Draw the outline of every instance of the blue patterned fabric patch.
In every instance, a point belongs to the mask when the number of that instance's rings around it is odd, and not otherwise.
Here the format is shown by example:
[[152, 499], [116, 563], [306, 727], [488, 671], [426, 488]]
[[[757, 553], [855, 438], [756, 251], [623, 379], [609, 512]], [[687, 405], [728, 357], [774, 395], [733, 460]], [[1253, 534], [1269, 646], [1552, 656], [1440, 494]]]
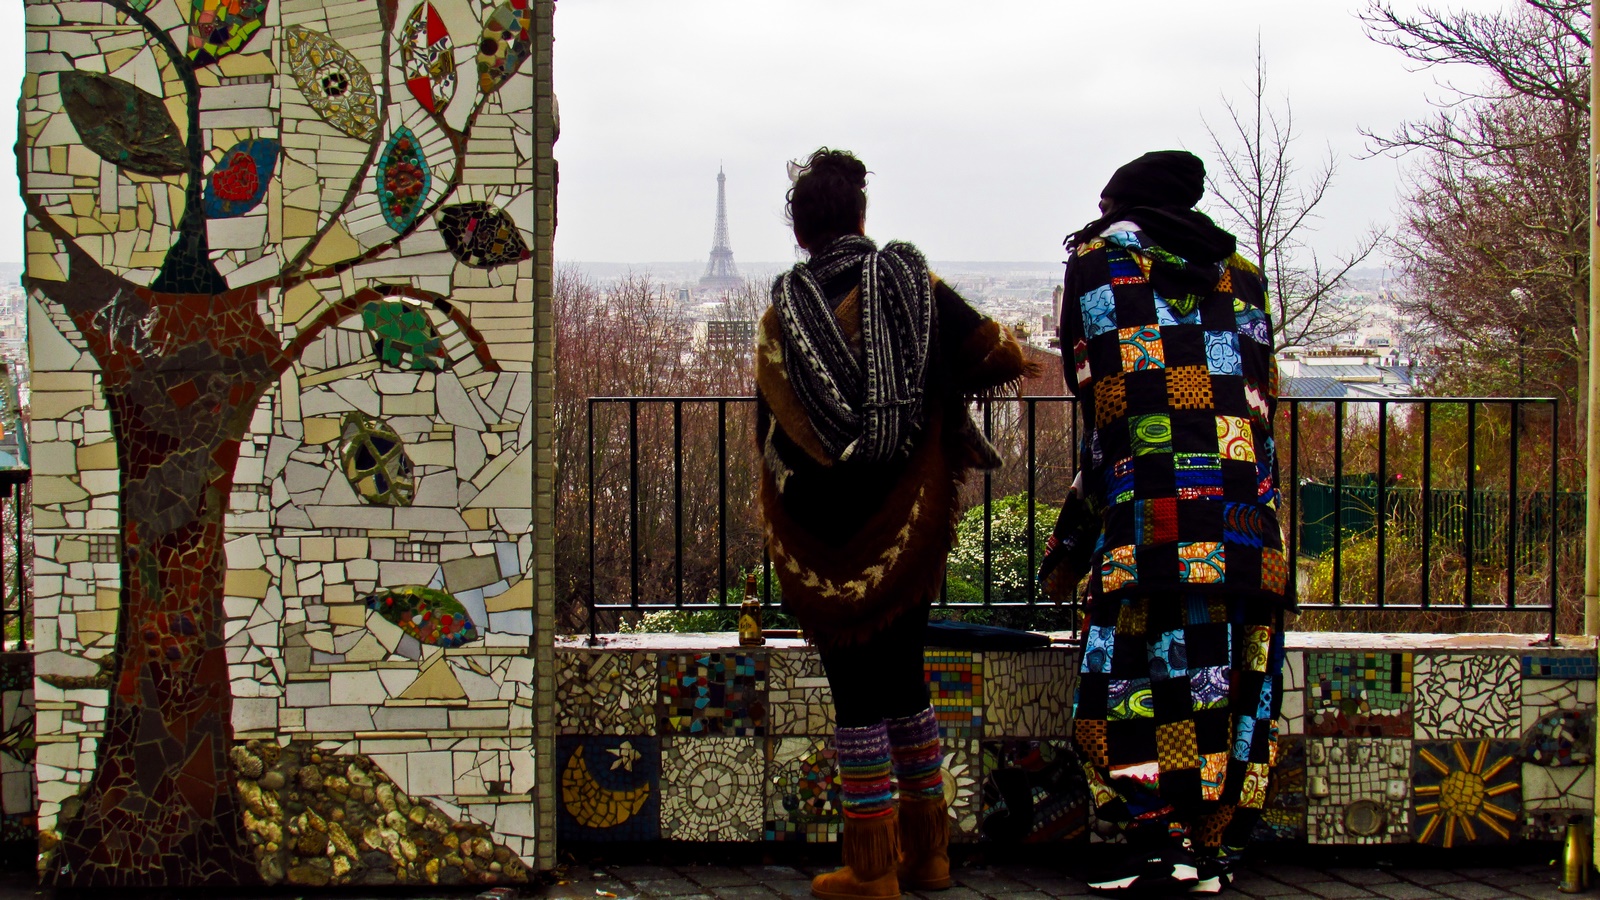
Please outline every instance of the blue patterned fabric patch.
[[1080, 297], [1085, 336], [1090, 339], [1102, 334], [1116, 330], [1115, 306], [1114, 296], [1110, 285], [1102, 285]]
[[1085, 642], [1081, 671], [1086, 674], [1110, 674], [1116, 633], [1115, 627], [1091, 626]]
[[1233, 332], [1206, 331], [1205, 336], [1205, 349], [1209, 373], [1215, 375], [1241, 375], [1242, 369], [1237, 334]]
[[1189, 678], [1192, 703], [1196, 709], [1218, 708], [1226, 705], [1230, 688], [1230, 669], [1226, 666], [1201, 667], [1191, 671]]
[[1133, 459], [1123, 459], [1112, 465], [1107, 471], [1107, 493], [1113, 503], [1127, 502], [1133, 499], [1135, 487], [1133, 465]]
[[1223, 528], [1224, 541], [1255, 547], [1261, 547], [1268, 526], [1266, 514], [1256, 505], [1229, 502], [1225, 504]]
[[1260, 344], [1267, 345], [1271, 343], [1270, 329], [1266, 315], [1263, 311], [1240, 300], [1236, 300], [1236, 319], [1239, 333], [1244, 335]]
[[1159, 636], [1150, 646], [1152, 680], [1164, 680], [1186, 676], [1188, 672], [1187, 665], [1187, 648], [1184, 631], [1168, 631]]

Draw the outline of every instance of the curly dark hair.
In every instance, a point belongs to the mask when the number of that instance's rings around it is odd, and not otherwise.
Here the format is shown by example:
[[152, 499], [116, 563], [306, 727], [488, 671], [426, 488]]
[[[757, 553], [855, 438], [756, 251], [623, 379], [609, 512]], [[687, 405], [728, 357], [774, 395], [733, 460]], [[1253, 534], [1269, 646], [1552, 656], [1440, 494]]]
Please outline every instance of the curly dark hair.
[[808, 157], [786, 196], [787, 216], [801, 245], [809, 251], [818, 251], [842, 235], [857, 234], [866, 208], [865, 184], [867, 172], [865, 165], [851, 152], [821, 147]]

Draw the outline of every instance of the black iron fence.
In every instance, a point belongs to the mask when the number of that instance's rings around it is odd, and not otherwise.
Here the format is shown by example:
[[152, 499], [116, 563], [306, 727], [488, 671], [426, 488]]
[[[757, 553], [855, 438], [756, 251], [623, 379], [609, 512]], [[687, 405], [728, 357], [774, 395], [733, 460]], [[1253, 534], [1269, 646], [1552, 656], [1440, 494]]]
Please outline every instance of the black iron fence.
[[[1561, 489], [1561, 422], [1555, 398], [1284, 398], [1275, 423], [1286, 546], [1290, 559], [1290, 590], [1305, 609], [1365, 608], [1546, 613], [1553, 633], [1567, 588], [1558, 564], [1576, 557], [1583, 529], [1583, 495]], [[764, 602], [772, 602], [774, 585], [760, 536], [754, 398], [746, 396], [589, 398], [587, 412], [588, 604], [592, 629], [600, 611], [713, 610], [737, 604], [745, 573], [757, 571]], [[1008, 465], [973, 480], [963, 490], [961, 536], [940, 603], [957, 608], [1045, 607], [1033, 578], [1055, 510], [1077, 472], [1078, 416], [1071, 396], [1023, 396], [977, 401], [977, 419]]]
[[27, 469], [0, 469], [0, 649], [27, 650], [32, 638], [32, 625], [29, 612], [32, 589], [32, 536], [31, 471]]

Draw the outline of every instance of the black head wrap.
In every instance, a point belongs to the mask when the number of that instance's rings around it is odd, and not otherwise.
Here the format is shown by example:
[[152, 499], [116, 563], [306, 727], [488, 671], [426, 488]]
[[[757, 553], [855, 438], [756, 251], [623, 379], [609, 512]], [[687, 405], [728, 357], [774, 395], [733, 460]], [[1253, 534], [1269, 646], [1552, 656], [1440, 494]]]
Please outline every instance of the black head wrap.
[[1102, 191], [1102, 197], [1109, 201], [1109, 211], [1067, 239], [1067, 245], [1074, 245], [1096, 238], [1112, 223], [1123, 220], [1132, 221], [1159, 247], [1190, 262], [1205, 265], [1221, 261], [1235, 253], [1236, 239], [1193, 207], [1204, 195], [1205, 171], [1203, 161], [1188, 151], [1169, 150], [1149, 152], [1117, 169]]

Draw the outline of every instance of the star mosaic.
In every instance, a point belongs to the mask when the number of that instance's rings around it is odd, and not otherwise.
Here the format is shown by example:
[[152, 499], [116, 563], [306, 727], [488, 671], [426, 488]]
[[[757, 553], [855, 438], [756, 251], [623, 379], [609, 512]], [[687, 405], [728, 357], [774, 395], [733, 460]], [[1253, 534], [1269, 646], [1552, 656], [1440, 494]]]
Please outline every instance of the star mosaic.
[[1306, 838], [1310, 844], [1378, 844], [1402, 842], [1410, 839], [1410, 788], [1411, 740], [1387, 738], [1312, 738], [1306, 740], [1306, 791], [1307, 795]]
[[946, 738], [981, 737], [983, 733], [983, 712], [985, 700], [983, 655], [979, 653], [929, 648], [925, 653], [925, 671], [932, 706], [937, 716], [941, 732]]
[[1063, 737], [1070, 734], [1072, 705], [1078, 667], [1073, 656], [1055, 651], [1044, 650], [1010, 653], [991, 653], [984, 661], [988, 691], [984, 698], [983, 731], [989, 737]]
[[1450, 739], [1472, 737], [1510, 738], [1520, 733], [1522, 681], [1516, 656], [1506, 654], [1430, 655], [1417, 655], [1414, 665], [1414, 700], [1416, 736], [1420, 739]]
[[1449, 848], [1462, 845], [1502, 843], [1512, 840], [1522, 822], [1520, 771], [1515, 755], [1515, 741], [1482, 739], [1455, 741], [1416, 741], [1413, 750], [1413, 832], [1416, 843]]
[[831, 692], [818, 653], [807, 648], [795, 651], [768, 651], [768, 733], [776, 735], [830, 735], [834, 729], [834, 712]]
[[765, 840], [780, 842], [829, 843], [838, 841], [842, 823], [836, 757], [830, 737], [773, 737], [767, 741], [767, 811], [763, 829]]
[[712, 842], [758, 840], [763, 833], [765, 788], [765, 755], [759, 739], [752, 737], [670, 737], [663, 738], [661, 789], [661, 838], [668, 840]]
[[1411, 737], [1412, 730], [1413, 690], [1413, 655], [1409, 653], [1308, 653], [1306, 659], [1307, 706], [1305, 733], [1314, 736]]
[[981, 840], [1003, 844], [1041, 843], [1088, 840], [1089, 796], [1068, 740], [1010, 740], [982, 742], [983, 778], [980, 800]]
[[565, 651], [555, 655], [556, 693], [562, 699], [555, 711], [558, 733], [565, 734], [653, 735], [656, 729], [657, 659], [652, 653]]
[[661, 762], [657, 739], [640, 735], [627, 737], [559, 735], [556, 746], [559, 789], [557, 826], [560, 841], [647, 841], [659, 838], [660, 793], [658, 784]]
[[754, 736], [764, 734], [767, 726], [767, 656], [763, 653], [702, 653], [698, 654], [663, 654], [659, 660], [658, 734]]

